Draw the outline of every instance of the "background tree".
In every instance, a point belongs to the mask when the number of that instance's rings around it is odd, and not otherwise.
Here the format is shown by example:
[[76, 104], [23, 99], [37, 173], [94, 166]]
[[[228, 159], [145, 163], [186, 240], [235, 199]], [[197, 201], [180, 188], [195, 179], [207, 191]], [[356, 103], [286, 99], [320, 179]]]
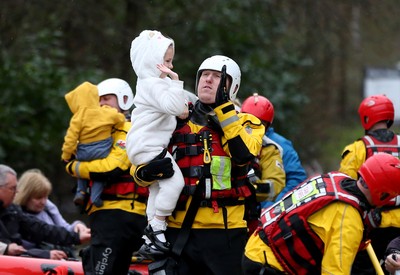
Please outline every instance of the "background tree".
[[295, 0], [284, 1], [268, 0], [225, 0], [205, 1], [117, 0], [113, 1], [97, 0], [74, 1], [70, 0], [51, 1], [41, 0], [5, 0], [0, 2], [0, 101], [0, 162], [9, 164], [19, 172], [35, 167], [43, 170], [55, 184], [54, 200], [67, 206], [64, 211], [76, 212], [70, 203], [72, 195], [66, 196], [76, 181], [65, 173], [60, 161], [61, 144], [71, 115], [63, 96], [85, 80], [95, 83], [110, 77], [121, 77], [135, 87], [135, 75], [132, 69], [129, 56], [130, 42], [144, 29], [157, 29], [173, 38], [176, 43], [175, 69], [184, 81], [186, 89], [193, 91], [197, 67], [206, 57], [216, 54], [225, 54], [236, 60], [242, 69], [242, 83], [239, 96], [242, 100], [254, 92], [267, 96], [274, 104], [276, 109], [275, 129], [293, 141], [310, 173], [333, 170], [338, 167], [343, 146], [364, 134], [358, 120], [357, 109], [362, 97], [363, 72], [366, 66], [394, 67], [400, 55], [399, 18], [400, 5], [394, 0], [373, 1], [347, 0]]

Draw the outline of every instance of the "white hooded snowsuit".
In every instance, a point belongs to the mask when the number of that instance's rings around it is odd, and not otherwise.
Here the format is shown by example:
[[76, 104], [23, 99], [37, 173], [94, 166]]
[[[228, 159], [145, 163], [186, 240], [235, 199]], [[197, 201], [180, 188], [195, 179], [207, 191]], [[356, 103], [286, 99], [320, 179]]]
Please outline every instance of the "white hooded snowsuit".
[[[157, 67], [157, 64], [163, 64], [166, 51], [171, 44], [174, 45], [174, 40], [164, 37], [159, 31], [150, 31], [146, 30], [132, 41], [130, 55], [133, 68], [137, 76], [136, 94], [134, 99], [134, 103], [136, 107], [132, 112], [132, 126], [127, 136], [127, 151], [130, 161], [135, 165], [145, 164], [161, 153], [163, 149], [167, 147], [173, 132], [176, 127], [176, 117], [182, 114], [186, 108], [183, 82], [178, 80], [172, 80], [168, 77], [160, 78], [161, 72]], [[147, 205], [147, 212], [148, 220], [151, 220], [155, 215], [162, 216], [168, 216], [172, 214], [184, 184], [182, 173], [170, 154], [168, 152], [166, 157], [172, 158], [174, 171], [174, 175], [170, 178], [158, 181], [149, 186], [149, 197]]]

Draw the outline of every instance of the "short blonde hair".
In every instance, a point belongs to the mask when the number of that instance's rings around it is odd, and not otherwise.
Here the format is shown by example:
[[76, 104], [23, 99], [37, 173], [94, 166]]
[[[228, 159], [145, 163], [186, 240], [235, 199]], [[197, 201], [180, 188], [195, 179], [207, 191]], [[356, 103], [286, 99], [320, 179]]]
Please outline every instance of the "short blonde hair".
[[17, 187], [18, 191], [13, 202], [22, 206], [26, 206], [29, 200], [33, 198], [39, 198], [47, 196], [51, 193], [52, 189], [52, 185], [46, 176], [38, 169], [31, 169], [24, 172], [19, 179]]

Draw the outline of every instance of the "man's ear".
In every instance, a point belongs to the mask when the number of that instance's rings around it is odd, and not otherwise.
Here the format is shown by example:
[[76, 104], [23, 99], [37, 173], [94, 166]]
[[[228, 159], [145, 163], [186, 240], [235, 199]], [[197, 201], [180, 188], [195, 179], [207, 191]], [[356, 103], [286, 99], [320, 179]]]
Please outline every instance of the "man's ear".
[[123, 98], [124, 103], [126, 104], [128, 100], [128, 96], [125, 95]]

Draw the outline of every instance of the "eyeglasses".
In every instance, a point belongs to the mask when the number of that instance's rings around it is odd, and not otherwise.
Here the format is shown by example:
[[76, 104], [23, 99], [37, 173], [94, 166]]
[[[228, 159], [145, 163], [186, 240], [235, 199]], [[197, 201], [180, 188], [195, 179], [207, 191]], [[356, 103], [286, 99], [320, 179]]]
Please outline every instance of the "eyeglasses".
[[12, 193], [16, 193], [17, 191], [17, 186], [15, 185], [16, 186], [12, 186], [2, 185], [4, 186], [0, 186], [0, 188], [5, 188], [12, 192]]

